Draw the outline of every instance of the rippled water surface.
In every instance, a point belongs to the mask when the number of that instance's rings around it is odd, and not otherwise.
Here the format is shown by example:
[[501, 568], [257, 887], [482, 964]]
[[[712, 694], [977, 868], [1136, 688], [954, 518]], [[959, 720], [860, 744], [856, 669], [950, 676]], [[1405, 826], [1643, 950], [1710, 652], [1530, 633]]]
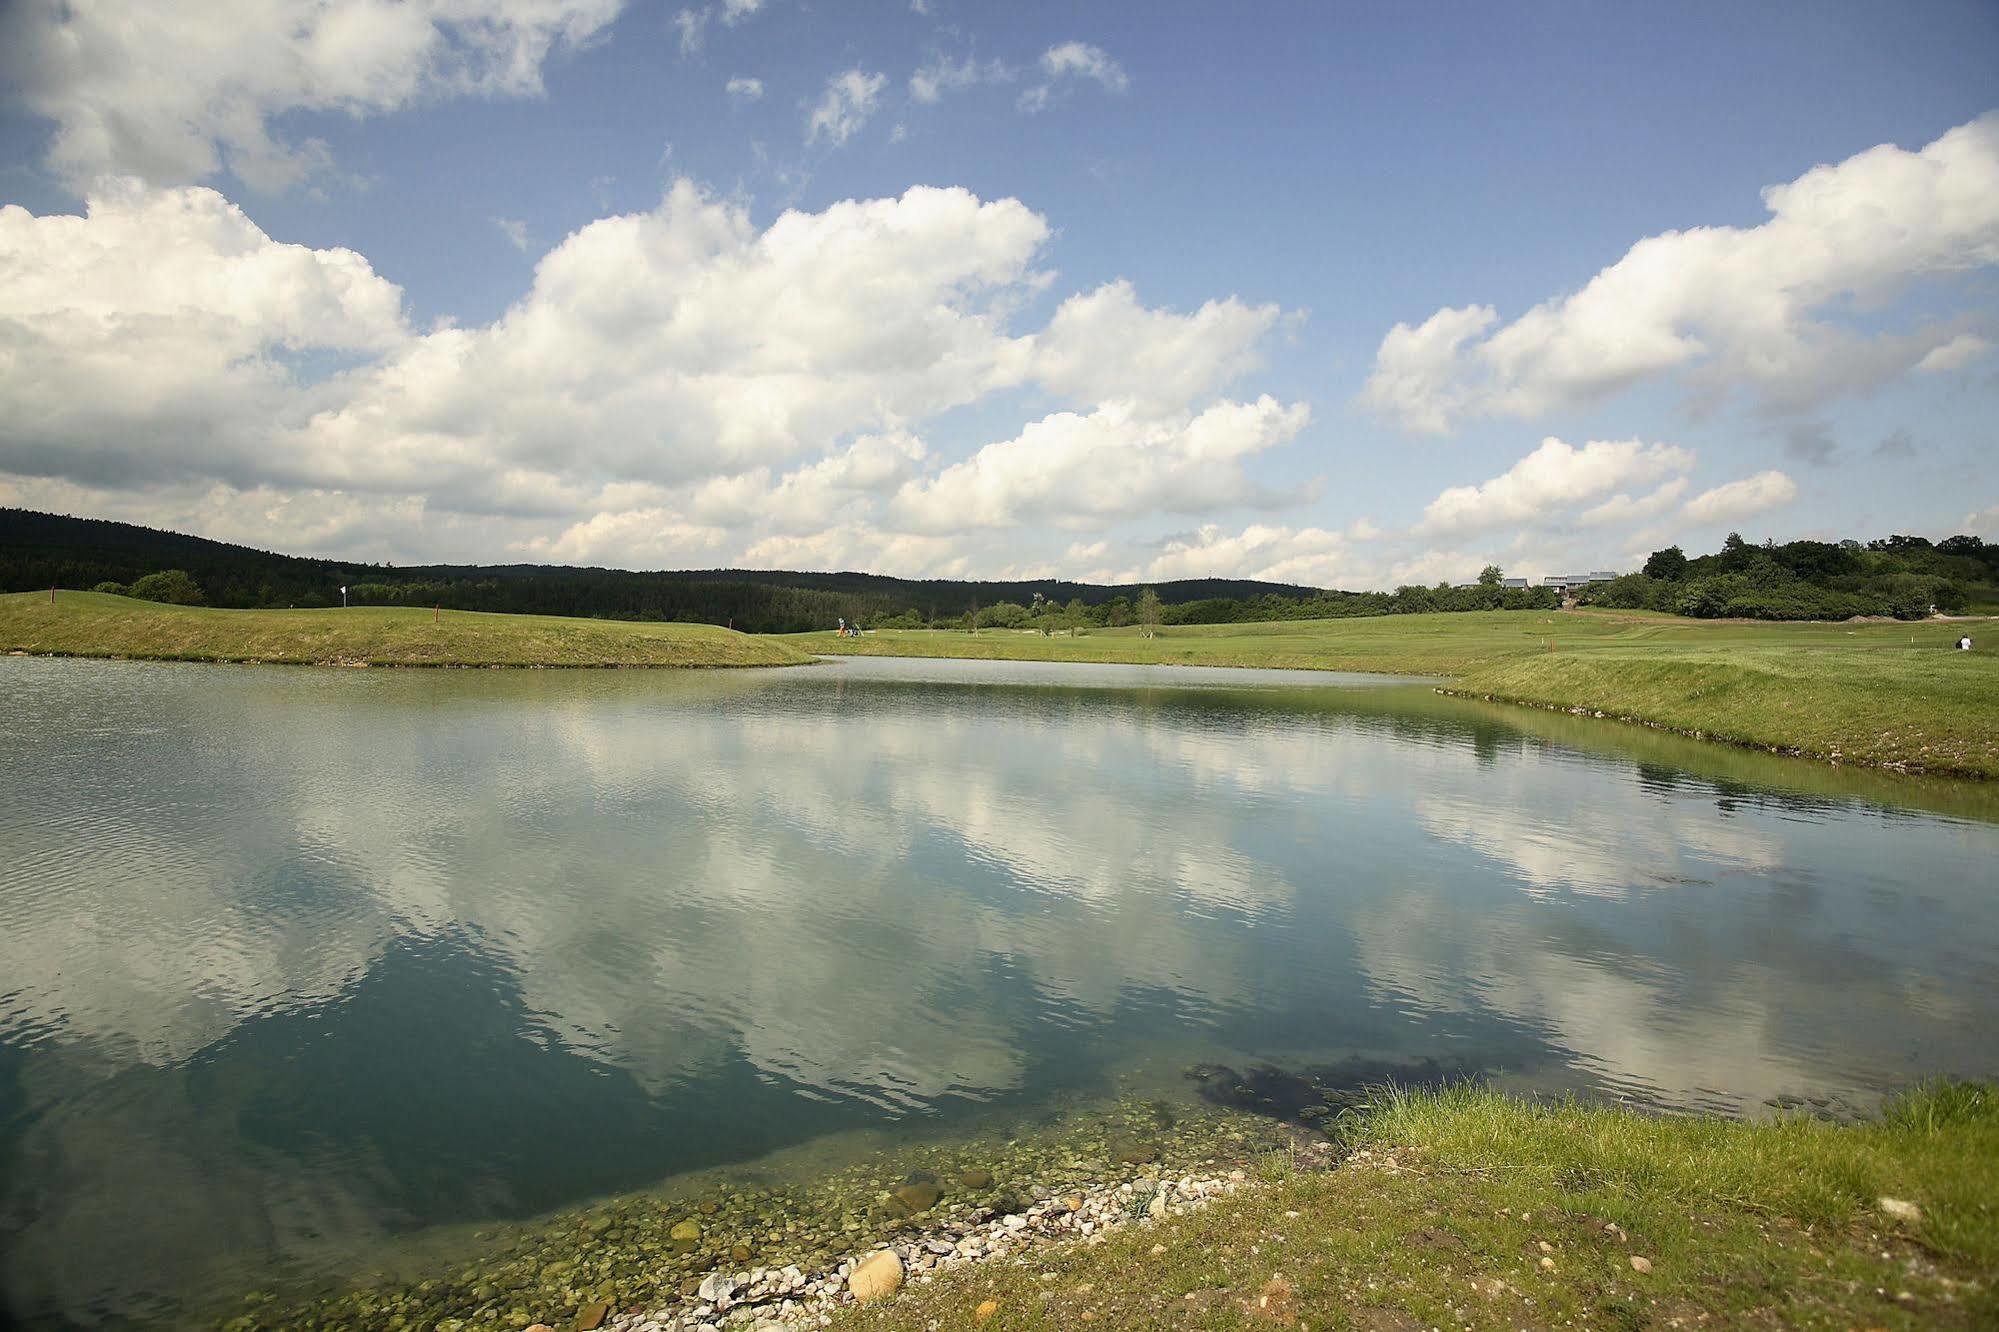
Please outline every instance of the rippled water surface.
[[879, 1128], [938, 1134], [1106, 1086], [1172, 1082], [1195, 1060], [1304, 1067], [1353, 1057], [1447, 1061], [1525, 1088], [1570, 1088], [1662, 1105], [1753, 1112], [1786, 1095], [1859, 1109], [1914, 1076], [1999, 1067], [1999, 829], [1986, 791], [1878, 781], [1594, 723], [1444, 700], [1420, 686], [1288, 673], [862, 659], [786, 671], [688, 674], [325, 671], [1, 659], [0, 677], [0, 1286], [14, 1318], [35, 1325], [176, 1322], [231, 1284], [478, 1218], [525, 1216], [692, 1170]]

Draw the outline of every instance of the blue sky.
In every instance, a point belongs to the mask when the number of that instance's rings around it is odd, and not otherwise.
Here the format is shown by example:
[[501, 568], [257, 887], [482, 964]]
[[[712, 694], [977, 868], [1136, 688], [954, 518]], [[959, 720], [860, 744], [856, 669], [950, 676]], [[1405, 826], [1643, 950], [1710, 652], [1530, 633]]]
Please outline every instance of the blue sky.
[[1349, 588], [1468, 576], [1489, 559], [1521, 574], [1628, 565], [1655, 544], [1711, 548], [1731, 527], [1758, 536], [1999, 533], [1992, 412], [1999, 395], [1999, 12], [1988, 4], [1742, 6], [1038, 4], [486, 0], [485, 5], [290, 0], [195, 8], [29, 0], [7, 10], [0, 138], [0, 375], [0, 502], [147, 522], [287, 550], [395, 560], [546, 560], [639, 567], [780, 566], [979, 576], [1258, 576]]

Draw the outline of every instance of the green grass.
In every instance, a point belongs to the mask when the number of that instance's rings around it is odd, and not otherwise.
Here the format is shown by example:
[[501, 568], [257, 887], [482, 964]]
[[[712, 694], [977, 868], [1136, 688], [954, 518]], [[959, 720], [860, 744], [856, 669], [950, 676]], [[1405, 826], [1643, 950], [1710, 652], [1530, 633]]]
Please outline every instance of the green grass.
[[1133, 629], [1099, 630], [1075, 638], [1006, 631], [884, 631], [853, 640], [820, 633], [786, 640], [823, 653], [1306, 668], [1439, 676], [1453, 689], [1506, 702], [1581, 709], [1728, 741], [1846, 763], [1957, 776], [1999, 777], [1999, 659], [1983, 624], [1972, 627], [1981, 649], [1967, 654], [1951, 650], [1962, 624], [1812, 624], [1713, 622], [1640, 614], [1576, 612], [1484, 612], [1166, 628], [1148, 640]]
[[52, 655], [206, 661], [393, 666], [630, 667], [764, 666], [802, 663], [810, 658], [780, 640], [748, 636], [708, 625], [636, 623], [558, 617], [433, 611], [413, 608], [358, 607], [349, 609], [235, 610], [173, 606], [96, 593], [64, 591], [52, 603], [48, 593], [0, 594], [0, 651]]
[[[1985, 1084], [1931, 1086], [1893, 1103], [1877, 1123], [1837, 1126], [1799, 1117], [1760, 1122], [1651, 1116], [1604, 1105], [1530, 1103], [1480, 1088], [1387, 1096], [1376, 1110], [1344, 1125], [1356, 1155], [1334, 1171], [1297, 1173], [1189, 1216], [1012, 1263], [979, 1264], [878, 1307], [848, 1312], [840, 1325], [894, 1329], [973, 1326], [981, 1303], [997, 1305], [980, 1325], [989, 1329], [1306, 1327], [1310, 1328], [1991, 1327], [1999, 1316], [1999, 1093]], [[1882, 1196], [1916, 1202], [1922, 1220], [1899, 1223], [1877, 1209]]]

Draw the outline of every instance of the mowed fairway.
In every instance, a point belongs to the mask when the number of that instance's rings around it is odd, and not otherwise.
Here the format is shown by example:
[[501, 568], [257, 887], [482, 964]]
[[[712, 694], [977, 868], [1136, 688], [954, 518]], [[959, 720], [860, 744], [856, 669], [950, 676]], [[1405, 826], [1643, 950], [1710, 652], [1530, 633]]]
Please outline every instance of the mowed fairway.
[[[1161, 628], [1151, 640], [1130, 628], [1091, 631], [1081, 637], [1049, 637], [1014, 631], [882, 631], [856, 639], [824, 634], [790, 636], [786, 641], [823, 653], [1296, 668], [1404, 673], [1440, 677], [1450, 689], [1506, 701], [1597, 712], [1728, 741], [1842, 762], [1966, 776], [1999, 777], [1999, 657], [1993, 650], [1999, 622], [1826, 624], [1714, 622], [1637, 613], [1524, 611], [1392, 616], [1334, 620]], [[1979, 641], [1978, 651], [1957, 653], [1950, 645], [1964, 631]]]
[[96, 593], [63, 591], [52, 602], [45, 592], [0, 595], [0, 651], [36, 654], [202, 661], [399, 666], [614, 667], [707, 667], [799, 664], [810, 658], [781, 640], [739, 634], [719, 626], [618, 621], [381, 607], [339, 609], [237, 610], [173, 606]]

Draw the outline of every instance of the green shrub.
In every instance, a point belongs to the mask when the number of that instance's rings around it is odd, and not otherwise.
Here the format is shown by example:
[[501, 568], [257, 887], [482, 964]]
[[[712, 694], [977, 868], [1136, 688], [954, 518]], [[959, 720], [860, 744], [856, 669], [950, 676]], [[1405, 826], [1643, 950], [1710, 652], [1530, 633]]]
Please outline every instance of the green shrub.
[[106, 580], [95, 585], [91, 590], [97, 593], [121, 596], [129, 595], [127, 585], [111, 580]]
[[170, 604], [185, 605], [204, 605], [205, 598], [200, 587], [186, 571], [170, 569], [143, 576], [131, 585], [129, 595], [141, 599]]

